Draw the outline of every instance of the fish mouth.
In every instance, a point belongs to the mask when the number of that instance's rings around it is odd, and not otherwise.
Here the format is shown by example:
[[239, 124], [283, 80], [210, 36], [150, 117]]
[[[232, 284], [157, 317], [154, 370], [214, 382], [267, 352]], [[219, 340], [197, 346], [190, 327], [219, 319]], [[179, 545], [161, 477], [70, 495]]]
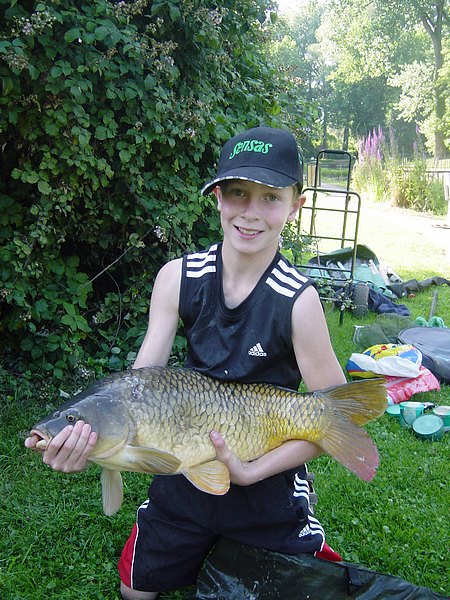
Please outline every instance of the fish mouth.
[[34, 448], [34, 450], [41, 452], [45, 452], [52, 438], [49, 434], [40, 430], [34, 429], [30, 433], [31, 436], [36, 436], [39, 438]]

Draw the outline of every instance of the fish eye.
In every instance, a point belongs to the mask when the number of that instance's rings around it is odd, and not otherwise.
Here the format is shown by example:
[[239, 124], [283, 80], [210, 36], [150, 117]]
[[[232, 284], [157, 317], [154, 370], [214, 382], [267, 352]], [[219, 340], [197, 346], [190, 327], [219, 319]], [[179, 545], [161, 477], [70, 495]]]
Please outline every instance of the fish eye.
[[75, 410], [69, 410], [66, 414], [66, 418], [67, 422], [71, 424], [76, 422], [78, 420], [79, 416], [77, 411]]

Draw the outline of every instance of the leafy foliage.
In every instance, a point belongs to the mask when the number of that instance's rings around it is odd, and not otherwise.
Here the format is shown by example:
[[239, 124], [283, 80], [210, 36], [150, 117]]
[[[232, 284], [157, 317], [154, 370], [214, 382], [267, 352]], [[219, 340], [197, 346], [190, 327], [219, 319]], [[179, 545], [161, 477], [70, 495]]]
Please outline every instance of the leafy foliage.
[[388, 196], [395, 205], [421, 212], [426, 212], [444, 216], [447, 210], [443, 186], [439, 180], [430, 179], [427, 175], [427, 164], [425, 159], [420, 130], [417, 129], [414, 145], [414, 160], [407, 164], [399, 157], [395, 134], [391, 127], [387, 140], [380, 126], [360, 140], [358, 150], [359, 158], [354, 170], [354, 183], [358, 189], [372, 195], [374, 200], [381, 201]]
[[281, 69], [288, 69], [296, 79], [298, 87], [316, 99], [320, 108], [321, 142], [314, 140], [316, 148], [354, 149], [356, 140], [378, 126], [395, 128], [401, 153], [410, 157], [415, 127], [417, 123], [427, 140], [427, 149], [438, 159], [448, 155], [449, 128], [448, 123], [449, 106], [448, 31], [450, 23], [446, 0], [419, 0], [395, 2], [391, 0], [371, 0], [363, 4], [355, 0], [335, 0], [331, 2], [319, 3], [307, 0], [280, 20], [272, 47], [272, 52]]
[[[401, 113], [406, 122], [412, 120], [405, 110], [409, 97], [414, 101], [421, 100], [426, 106], [413, 117], [423, 130], [429, 129], [428, 144], [436, 158], [443, 158], [448, 155], [449, 150], [446, 144], [445, 120], [448, 109], [447, 97], [440, 72], [445, 66], [445, 55], [444, 48], [450, 22], [445, 0], [401, 0], [397, 2], [390, 0], [372, 0], [363, 7], [353, 0], [336, 0], [330, 13], [337, 26], [335, 31], [329, 30], [341, 53], [339, 63], [332, 77], [341, 82], [379, 77], [390, 105]], [[422, 95], [423, 79], [421, 72], [414, 68], [418, 63], [428, 67], [424, 86], [431, 86], [431, 94]], [[394, 87], [402, 86], [400, 97], [395, 101], [395, 93], [388, 91], [388, 83]], [[386, 111], [387, 122], [378, 121], [378, 125], [395, 124], [388, 120], [390, 111]]]
[[[326, 66], [316, 38], [316, 34], [324, 8], [311, 0], [301, 6], [301, 11], [293, 13], [289, 19], [282, 17], [276, 21], [269, 46], [270, 57], [276, 66], [279, 72], [284, 73], [292, 83], [293, 88], [298, 96], [299, 92], [309, 102], [316, 106], [324, 106], [328, 100], [325, 88]], [[315, 154], [315, 149], [319, 144], [319, 119], [309, 133], [308, 138], [303, 145], [303, 151], [305, 155], [310, 156]], [[294, 101], [291, 106], [296, 106]]]
[[[0, 0], [2, 30], [0, 37], [0, 72], [2, 79], [0, 130], [1, 171], [0, 190], [0, 325], [4, 338], [3, 357], [11, 368], [51, 371], [60, 378], [67, 367], [119, 369], [130, 364], [145, 328], [151, 284], [161, 264], [195, 246], [217, 239], [219, 226], [213, 202], [199, 197], [198, 189], [210, 173], [222, 142], [238, 130], [259, 124], [282, 124], [288, 115], [284, 109], [289, 82], [277, 77], [263, 52], [270, 0], [229, 0], [213, 10], [207, 0], [188, 0], [116, 2], [101, 0], [79, 4], [64, 0], [41, 2]], [[297, 128], [310, 122], [315, 114], [298, 98], [295, 121]]]

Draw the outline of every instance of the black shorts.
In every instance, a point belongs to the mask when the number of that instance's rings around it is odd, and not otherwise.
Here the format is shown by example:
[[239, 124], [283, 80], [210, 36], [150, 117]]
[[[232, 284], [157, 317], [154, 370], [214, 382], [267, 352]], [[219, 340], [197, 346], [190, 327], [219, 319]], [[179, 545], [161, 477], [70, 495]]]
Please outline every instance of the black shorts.
[[321, 549], [324, 543], [324, 531], [318, 520], [313, 516], [309, 508], [309, 486], [306, 480], [306, 467], [274, 476], [250, 486], [238, 486], [232, 485], [228, 493], [222, 496], [215, 496], [199, 491], [183, 475], [169, 476], [155, 476], [149, 491], [149, 499], [138, 510], [136, 523], [122, 553], [119, 564], [119, 572], [124, 585], [140, 591], [164, 591], [183, 588], [195, 582], [202, 563], [218, 538], [224, 537], [246, 544], [288, 554], [309, 553], [313, 554]]

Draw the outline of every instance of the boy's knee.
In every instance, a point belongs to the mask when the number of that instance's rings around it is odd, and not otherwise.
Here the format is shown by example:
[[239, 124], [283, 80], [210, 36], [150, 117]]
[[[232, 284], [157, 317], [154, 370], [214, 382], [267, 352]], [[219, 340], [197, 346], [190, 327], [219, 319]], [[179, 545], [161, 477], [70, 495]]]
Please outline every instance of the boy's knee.
[[145, 592], [132, 589], [127, 586], [121, 581], [120, 590], [123, 600], [155, 600], [160, 592]]

